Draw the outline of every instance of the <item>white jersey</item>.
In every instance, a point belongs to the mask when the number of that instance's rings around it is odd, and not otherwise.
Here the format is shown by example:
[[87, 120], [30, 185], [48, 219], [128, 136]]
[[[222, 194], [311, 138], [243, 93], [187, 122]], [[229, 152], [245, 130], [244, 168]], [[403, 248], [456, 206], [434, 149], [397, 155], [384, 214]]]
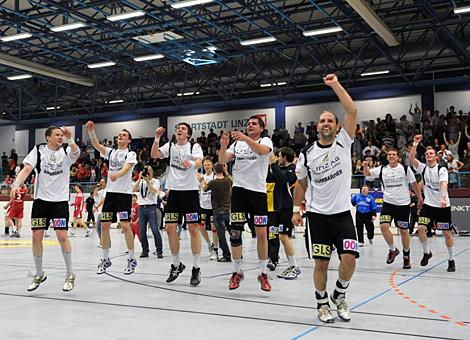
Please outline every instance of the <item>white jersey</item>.
[[37, 174], [38, 150], [36, 145], [25, 158], [22, 164], [28, 164], [36, 169], [36, 179], [34, 185], [34, 198], [52, 202], [69, 201], [70, 166], [76, 162], [80, 155], [79, 149], [73, 154], [69, 146], [65, 151], [62, 146], [57, 150], [52, 150], [48, 148], [47, 144], [39, 144], [40, 162], [40, 173]]
[[[201, 187], [200, 192], [200, 197], [199, 195], [200, 203], [200, 207], [204, 209], [210, 210], [212, 209], [211, 194], [211, 190], [206, 191], [204, 192]], [[212, 175], [204, 174], [203, 177], [205, 182], [208, 183], [215, 178], [215, 173], [210, 174]]]
[[328, 215], [342, 213], [351, 209], [351, 198], [350, 194], [352, 171], [350, 150], [353, 140], [343, 128], [338, 133], [332, 145], [327, 147], [322, 146], [316, 141], [307, 151], [307, 166], [305, 166], [305, 161], [304, 154], [301, 152], [296, 168], [296, 174], [298, 179], [303, 179], [308, 176], [308, 180], [306, 196], [306, 210], [312, 212]]
[[194, 190], [199, 190], [199, 183], [196, 176], [197, 169], [193, 168], [183, 168], [183, 160], [195, 160], [198, 158], [203, 158], [203, 152], [201, 146], [197, 143], [193, 145], [191, 153], [191, 143], [188, 142], [182, 146], [175, 143], [171, 143], [171, 151], [169, 142], [160, 148], [161, 158], [167, 158], [170, 153], [170, 160], [167, 175], [166, 188], [172, 190], [181, 190], [185, 191]]
[[[419, 165], [416, 171], [422, 174], [424, 170], [423, 182], [424, 180], [424, 204], [429, 206], [441, 208], [441, 203], [440, 182], [443, 181], [448, 182], [448, 170], [444, 167], [439, 168], [437, 164], [433, 167], [429, 167], [429, 166], [418, 161]], [[450, 207], [450, 200], [447, 191], [445, 195], [446, 199], [446, 207]]]
[[150, 184], [156, 192], [150, 192], [146, 181], [142, 179], [138, 182], [137, 203], [139, 205], [150, 205], [157, 204], [158, 194], [160, 187], [160, 183], [158, 179], [153, 178], [150, 180]]
[[383, 201], [390, 204], [402, 206], [411, 204], [409, 189], [409, 185], [417, 181], [410, 167], [405, 174], [405, 168], [400, 163], [397, 166], [393, 168], [388, 165], [382, 167], [378, 167], [370, 170], [372, 178], [379, 178], [381, 168], [382, 168], [382, 181]]
[[[132, 174], [134, 166], [137, 163], [136, 154], [135, 152], [128, 149], [116, 149], [105, 147], [105, 154], [100, 155], [109, 161], [109, 167], [107, 184], [106, 191], [109, 193], [118, 193], [131, 194], [132, 192], [131, 181], [132, 183]], [[123, 176], [119, 177], [116, 181], [111, 181], [110, 176], [122, 170], [125, 164], [131, 164], [133, 165], [129, 171]]]
[[[233, 178], [233, 187], [239, 187], [258, 192], [266, 193], [266, 179], [269, 163], [270, 152], [264, 155], [260, 155], [253, 151], [247, 143], [243, 141], [236, 141], [227, 149], [227, 153], [234, 155]], [[264, 137], [256, 141], [260, 144], [268, 146], [272, 152], [273, 147], [272, 140], [268, 137]]]
[[105, 198], [106, 194], [106, 189], [100, 189], [97, 193], [95, 197], [95, 207], [97, 207], [97, 214], [101, 214], [103, 205], [101, 205], [98, 209], [98, 204], [100, 203], [103, 198]]

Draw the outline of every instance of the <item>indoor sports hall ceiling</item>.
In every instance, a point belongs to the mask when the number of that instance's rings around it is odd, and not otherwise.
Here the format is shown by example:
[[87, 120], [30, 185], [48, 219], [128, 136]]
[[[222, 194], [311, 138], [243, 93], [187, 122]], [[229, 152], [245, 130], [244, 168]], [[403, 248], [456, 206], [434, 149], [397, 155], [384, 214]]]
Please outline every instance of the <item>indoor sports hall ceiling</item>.
[[[0, 111], [3, 119], [17, 120], [119, 111], [135, 112], [143, 108], [215, 102], [233, 102], [239, 99], [258, 97], [286, 98], [290, 95], [323, 89], [321, 79], [326, 73], [335, 72], [350, 86], [398, 84], [437, 84], [468, 75], [470, 63], [470, 1], [446, 0], [345, 0], [179, 0], [155, 1], [149, 0], [109, 1], [70, 0], [66, 1], [0, 0]], [[378, 71], [383, 74], [366, 75]]]

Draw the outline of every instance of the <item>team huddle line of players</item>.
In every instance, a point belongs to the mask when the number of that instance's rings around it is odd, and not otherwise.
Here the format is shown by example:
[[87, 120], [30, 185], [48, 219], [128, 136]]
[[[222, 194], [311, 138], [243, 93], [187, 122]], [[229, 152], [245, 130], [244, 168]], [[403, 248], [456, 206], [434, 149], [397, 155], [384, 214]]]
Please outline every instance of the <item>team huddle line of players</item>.
[[[359, 255], [356, 230], [351, 215], [351, 146], [356, 126], [357, 114], [355, 103], [333, 73], [324, 77], [324, 83], [335, 92], [345, 111], [343, 122], [333, 113], [326, 111], [320, 115], [318, 124], [319, 140], [305, 147], [301, 152], [296, 167], [292, 163], [293, 157], [287, 149], [281, 150], [279, 160], [270, 159], [273, 149], [272, 140], [262, 136], [264, 121], [256, 116], [249, 118], [245, 134], [241, 131], [225, 132], [222, 137], [218, 163], [214, 165], [214, 176], [198, 176], [197, 169], [203, 167], [203, 153], [200, 146], [189, 142], [193, 130], [186, 122], [178, 124], [175, 131], [176, 141], [159, 146], [165, 129], [159, 126], [155, 131], [155, 139], [151, 149], [151, 158], [168, 158], [166, 187], [169, 191], [165, 212], [165, 222], [172, 262], [166, 282], [174, 282], [187, 267], [180, 260], [180, 242], [177, 231], [183, 217], [188, 225], [192, 255], [191, 286], [199, 285], [201, 281], [201, 218], [210, 219], [209, 205], [204, 205], [200, 211], [200, 190], [210, 192], [215, 224], [224, 227], [216, 230], [225, 261], [232, 261], [234, 269], [229, 282], [230, 291], [239, 288], [244, 276], [242, 268], [242, 233], [249, 218], [255, 229], [259, 264], [258, 280], [263, 291], [271, 291], [272, 287], [267, 272], [269, 253], [268, 240], [275, 231], [267, 227], [273, 225], [277, 228], [289, 262], [289, 267], [280, 277], [293, 278], [300, 274], [290, 236], [295, 225], [302, 225], [301, 204], [305, 200], [308, 243], [315, 263], [313, 276], [319, 320], [329, 323], [334, 321], [330, 307], [330, 299], [336, 306], [338, 316], [345, 321], [350, 321], [350, 312], [345, 296], [356, 266], [356, 259]], [[27, 290], [32, 291], [47, 279], [42, 263], [44, 232], [51, 226], [56, 232], [67, 270], [63, 291], [73, 290], [75, 283], [75, 275], [72, 270], [71, 246], [68, 236], [70, 166], [78, 159], [80, 152], [68, 128], [49, 127], [45, 133], [46, 143], [35, 146], [23, 161], [24, 166], [10, 189], [12, 200], [21, 193], [24, 181], [32, 171], [36, 172], [34, 199], [31, 215], [32, 247], [36, 273]], [[410, 269], [410, 243], [408, 234], [409, 188], [410, 183], [418, 197], [418, 204], [421, 209], [418, 231], [424, 254], [420, 265], [426, 266], [432, 255], [428, 248], [425, 231], [428, 224], [435, 223], [438, 229], [443, 230], [449, 252], [449, 271], [455, 270], [449, 198], [447, 191], [447, 169], [437, 166], [435, 150], [426, 150], [426, 165], [416, 159], [416, 147], [423, 138], [417, 134], [410, 156], [413, 167], [424, 176], [424, 203], [412, 171], [398, 163], [398, 152], [392, 149], [388, 151], [389, 166], [363, 170], [367, 176], [378, 178], [383, 182], [384, 205], [380, 218], [380, 226], [385, 239], [390, 248], [386, 263], [392, 263], [399, 252], [394, 244], [390, 226], [393, 220], [400, 231], [403, 247], [403, 268]], [[132, 170], [137, 162], [135, 153], [128, 148], [133, 136], [126, 128], [119, 132], [115, 149], [100, 144], [92, 121], [87, 121], [86, 127], [94, 148], [109, 162], [109, 173], [101, 214], [101, 236], [102, 254], [96, 274], [103, 274], [112, 264], [110, 257], [110, 224], [119, 220], [128, 250], [127, 264], [124, 270], [125, 275], [133, 274], [137, 265], [131, 221], [132, 193], [136, 190], [147, 193], [151, 189], [147, 180], [132, 184]], [[335, 288], [330, 297], [326, 291], [328, 268], [334, 246], [340, 261]], [[233, 184], [224, 175], [224, 164], [233, 160]], [[277, 201], [268, 200], [267, 194], [277, 190]], [[276, 185], [270, 190], [270, 183], [277, 182], [281, 177], [286, 185]], [[226, 246], [225, 226], [228, 230], [231, 249]], [[371, 202], [359, 199], [356, 204], [360, 207]], [[290, 196], [289, 186], [294, 185], [294, 194]], [[156, 210], [152, 203], [147, 207]], [[271, 210], [271, 222], [267, 216]], [[229, 145], [230, 137], [235, 141]], [[231, 195], [221, 195], [231, 191]]]

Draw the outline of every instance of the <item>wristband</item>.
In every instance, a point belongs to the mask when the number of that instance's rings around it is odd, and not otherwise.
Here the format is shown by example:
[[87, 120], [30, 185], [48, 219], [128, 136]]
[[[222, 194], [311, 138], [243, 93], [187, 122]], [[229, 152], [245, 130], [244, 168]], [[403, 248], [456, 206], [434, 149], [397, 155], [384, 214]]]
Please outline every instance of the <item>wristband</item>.
[[419, 142], [414, 141], [413, 143], [413, 147], [417, 147], [419, 144]]
[[300, 208], [302, 207], [298, 206], [293, 206], [293, 213], [300, 213]]
[[66, 141], [69, 146], [74, 146], [72, 145], [76, 144], [73, 138], [68, 139], [67, 137]]
[[155, 143], [159, 144], [160, 140], [160, 139], [161, 138], [156, 136], [154, 142]]
[[12, 190], [14, 188], [19, 188], [21, 187], [21, 183], [18, 181], [14, 181], [11, 186]]
[[195, 161], [189, 160], [190, 165], [191, 163], [191, 168], [195, 168], [196, 164]]
[[96, 140], [98, 139], [94, 130], [90, 132], [88, 132], [89, 136], [92, 140]]

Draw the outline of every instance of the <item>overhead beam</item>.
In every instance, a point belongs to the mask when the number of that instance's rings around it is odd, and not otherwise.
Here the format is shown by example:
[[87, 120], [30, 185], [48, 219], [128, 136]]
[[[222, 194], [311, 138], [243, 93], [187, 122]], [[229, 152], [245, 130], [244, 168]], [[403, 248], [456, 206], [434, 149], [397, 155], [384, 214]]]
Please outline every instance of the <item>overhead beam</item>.
[[36, 63], [6, 54], [0, 52], [0, 64], [30, 72], [53, 78], [54, 78], [81, 85], [90, 87], [95, 85], [91, 79], [56, 69], [40, 64]]

